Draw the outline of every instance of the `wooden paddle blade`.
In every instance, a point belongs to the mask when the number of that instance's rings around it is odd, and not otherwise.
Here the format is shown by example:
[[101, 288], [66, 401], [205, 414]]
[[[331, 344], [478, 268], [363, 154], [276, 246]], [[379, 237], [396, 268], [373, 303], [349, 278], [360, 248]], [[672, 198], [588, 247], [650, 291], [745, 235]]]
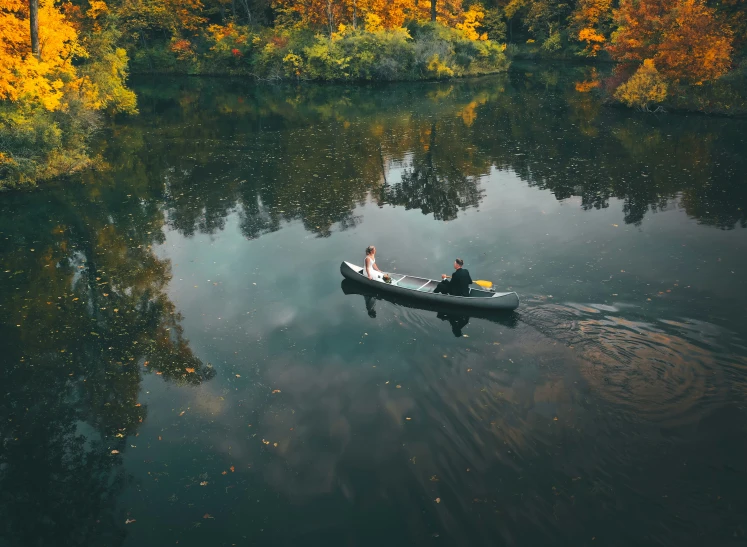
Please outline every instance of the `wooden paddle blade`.
[[483, 280], [478, 280], [474, 281], [474, 283], [482, 287], [487, 288], [491, 288], [493, 285], [493, 283], [489, 281]]

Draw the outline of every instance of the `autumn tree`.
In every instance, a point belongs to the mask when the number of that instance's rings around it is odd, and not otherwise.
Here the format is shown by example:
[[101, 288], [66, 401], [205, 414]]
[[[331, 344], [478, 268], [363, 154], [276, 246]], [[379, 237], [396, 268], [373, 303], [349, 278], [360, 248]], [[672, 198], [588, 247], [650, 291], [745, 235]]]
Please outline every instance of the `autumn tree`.
[[570, 28], [573, 32], [577, 40], [585, 44], [584, 55], [591, 56], [596, 56], [608, 39], [611, 31], [612, 21], [612, 0], [580, 0], [570, 18]]
[[733, 33], [702, 0], [623, 0], [614, 15], [617, 28], [607, 49], [615, 60], [639, 66], [647, 59], [653, 60], [657, 71], [670, 81], [676, 83], [681, 82], [698, 85], [718, 78], [727, 72], [731, 63]]

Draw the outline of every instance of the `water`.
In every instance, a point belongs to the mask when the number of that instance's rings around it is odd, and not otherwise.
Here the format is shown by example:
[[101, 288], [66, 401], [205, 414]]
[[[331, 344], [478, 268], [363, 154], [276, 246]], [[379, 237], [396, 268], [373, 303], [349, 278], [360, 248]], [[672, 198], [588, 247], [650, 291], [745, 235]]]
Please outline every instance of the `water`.
[[[375, 87], [257, 87], [246, 82], [162, 79], [136, 82], [142, 115], [107, 127], [94, 147], [105, 168], [29, 193], [0, 195], [0, 501], [2, 546], [285, 545], [737, 545], [746, 541], [747, 351], [745, 322], [747, 121], [676, 115], [655, 116], [604, 107], [574, 85], [597, 77], [591, 69], [516, 66], [512, 74], [468, 81]], [[366, 245], [376, 244], [381, 268], [437, 278], [460, 255], [473, 275], [519, 293], [523, 304], [513, 315], [469, 318], [367, 298], [342, 285], [338, 267], [343, 258], [361, 263]]]

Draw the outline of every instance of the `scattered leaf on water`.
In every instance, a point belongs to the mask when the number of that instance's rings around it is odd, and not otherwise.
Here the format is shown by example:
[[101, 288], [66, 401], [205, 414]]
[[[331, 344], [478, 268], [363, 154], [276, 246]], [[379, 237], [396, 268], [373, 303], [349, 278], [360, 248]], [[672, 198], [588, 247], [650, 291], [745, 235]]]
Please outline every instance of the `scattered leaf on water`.
[[235, 376], [236, 378], [240, 378], [241, 377], [240, 374], [236, 374]]
[[136, 522], [136, 519], [126, 519], [125, 524], [127, 524], [128, 525]]
[[136, 403], [135, 406], [138, 407], [142, 406], [141, 403]]
[[405, 419], [408, 421], [412, 420], [411, 419], [411, 417], [406, 417]]
[[554, 417], [553, 420], [554, 421], [558, 421], [558, 417]]
[[221, 474], [223, 475], [227, 475], [227, 471], [223, 470]]
[[119, 454], [119, 451], [117, 450], [113, 450], [112, 449], [111, 454]]
[[200, 486], [204, 486], [208, 485], [208, 481], [202, 481], [201, 483], [200, 481]]
[[468, 367], [467, 372], [471, 372], [472, 370], [473, 369], [469, 368]]
[[190, 373], [194, 373], [196, 369], [188, 367], [184, 369], [187, 371], [185, 372]]
[[160, 436], [158, 436], [158, 440], [161, 441], [162, 439], [162, 437]]
[[179, 415], [179, 416], [183, 416], [184, 415], [186, 411], [181, 411]]
[[276, 443], [275, 441], [273, 444], [274, 447], [277, 447], [278, 445], [277, 441]]
[[229, 469], [230, 469], [231, 472], [235, 472], [235, 468], [232, 464]]
[[439, 480], [437, 476], [436, 475], [432, 475], [430, 479], [430, 481], [434, 482], [438, 482]]
[[214, 517], [208, 513], [204, 514], [206, 515], [203, 515], [203, 519], [214, 519]]
[[277, 389], [276, 389], [272, 391], [272, 394], [281, 393], [281, 390]]
[[468, 338], [469, 336], [467, 334], [463, 334], [463, 337]]
[[441, 501], [440, 497], [436, 498], [435, 501], [436, 503], [440, 503]]
[[396, 388], [399, 389], [401, 388], [401, 385], [397, 384], [399, 385], [396, 385]]

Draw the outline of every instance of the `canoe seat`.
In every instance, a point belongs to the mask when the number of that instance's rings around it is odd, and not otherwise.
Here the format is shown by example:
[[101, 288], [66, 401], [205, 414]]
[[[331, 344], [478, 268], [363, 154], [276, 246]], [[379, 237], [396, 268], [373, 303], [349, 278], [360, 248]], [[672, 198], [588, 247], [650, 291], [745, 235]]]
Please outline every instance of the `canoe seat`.
[[399, 287], [408, 289], [417, 290], [427, 284], [430, 280], [422, 278], [418, 278], [409, 276], [405, 276], [396, 283]]

